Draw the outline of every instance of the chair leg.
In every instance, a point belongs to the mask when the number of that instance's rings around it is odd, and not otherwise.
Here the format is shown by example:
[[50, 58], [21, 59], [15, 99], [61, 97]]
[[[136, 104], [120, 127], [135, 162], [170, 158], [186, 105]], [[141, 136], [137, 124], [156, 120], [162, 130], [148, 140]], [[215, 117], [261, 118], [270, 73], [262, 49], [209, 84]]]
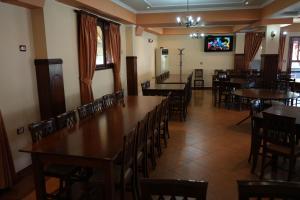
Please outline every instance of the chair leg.
[[152, 167], [154, 170], [156, 168], [156, 164], [155, 149], [155, 143], [154, 138], [152, 138], [150, 148], [150, 155]]
[[266, 154], [265, 150], [263, 150], [262, 161], [261, 166], [261, 170], [260, 179], [263, 179], [264, 177], [265, 164]]
[[148, 159], [147, 155], [148, 155], [147, 147], [145, 147], [145, 149], [143, 161], [143, 174], [145, 178], [148, 178], [149, 177], [148, 166]]

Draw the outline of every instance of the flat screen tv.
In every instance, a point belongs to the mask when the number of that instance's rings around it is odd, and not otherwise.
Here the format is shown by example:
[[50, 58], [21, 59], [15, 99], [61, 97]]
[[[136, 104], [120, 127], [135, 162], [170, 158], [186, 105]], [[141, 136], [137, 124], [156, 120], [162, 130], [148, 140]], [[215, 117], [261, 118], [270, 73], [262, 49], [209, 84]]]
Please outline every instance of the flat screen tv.
[[233, 36], [217, 36], [209, 35], [205, 37], [205, 46], [204, 48], [205, 52], [221, 52], [232, 51], [233, 49]]

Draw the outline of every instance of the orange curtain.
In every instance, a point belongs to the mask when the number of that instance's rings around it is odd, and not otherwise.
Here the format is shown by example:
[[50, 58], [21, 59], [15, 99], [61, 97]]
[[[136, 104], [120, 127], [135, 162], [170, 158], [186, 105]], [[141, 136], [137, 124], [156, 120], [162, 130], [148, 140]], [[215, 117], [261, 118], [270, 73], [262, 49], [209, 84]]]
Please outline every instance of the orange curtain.
[[244, 69], [245, 71], [249, 69], [249, 66], [251, 62], [254, 58], [261, 44], [262, 40], [264, 36], [264, 33], [260, 33], [251, 32], [247, 33], [246, 33], [245, 37], [244, 58], [245, 62], [244, 63], [245, 67]]
[[94, 101], [93, 100], [92, 81], [96, 66], [97, 44], [97, 18], [93, 16], [84, 13], [80, 13], [79, 16], [79, 71], [80, 85], [81, 103], [84, 104]]
[[280, 36], [279, 43], [279, 47], [278, 52], [279, 56], [278, 61], [278, 71], [282, 72], [280, 71], [282, 71], [283, 59], [285, 47], [286, 37], [286, 35], [281, 34]]
[[15, 170], [12, 157], [11, 152], [9, 145], [6, 131], [1, 112], [0, 110], [0, 189], [5, 189], [12, 186], [15, 178]]
[[106, 31], [106, 43], [107, 61], [110, 61], [114, 63], [113, 71], [114, 79], [114, 91], [118, 91], [122, 89], [122, 87], [120, 75], [120, 71], [121, 53], [121, 45], [120, 30], [119, 25], [113, 23], [109, 23], [107, 26]]

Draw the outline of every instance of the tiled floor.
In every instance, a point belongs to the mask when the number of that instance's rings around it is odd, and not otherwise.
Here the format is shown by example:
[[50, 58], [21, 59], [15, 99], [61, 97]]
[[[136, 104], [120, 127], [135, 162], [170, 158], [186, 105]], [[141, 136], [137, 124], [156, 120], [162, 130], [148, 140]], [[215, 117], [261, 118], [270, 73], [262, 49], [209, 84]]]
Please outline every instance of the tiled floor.
[[[241, 179], [256, 179], [259, 177], [250, 173], [250, 165], [247, 161], [249, 152], [250, 140], [250, 119], [238, 126], [234, 125], [239, 121], [248, 115], [248, 111], [239, 111], [213, 107], [212, 100], [211, 91], [206, 91], [194, 91], [191, 104], [188, 110], [187, 120], [184, 122], [170, 122], [170, 131], [171, 137], [168, 142], [168, 148], [164, 149], [163, 154], [158, 161], [158, 165], [155, 171], [151, 172], [151, 177], [168, 178], [193, 179], [204, 180], [209, 181], [208, 192], [208, 200], [233, 200], [237, 199], [237, 187], [236, 180]], [[0, 199], [23, 199], [30, 200], [34, 199], [33, 183], [31, 178], [28, 178], [22, 182], [13, 190], [7, 193], [8, 195], [0, 197]], [[52, 181], [47, 183], [52, 187], [56, 183]], [[22, 185], [26, 184], [26, 191], [22, 190]], [[18, 190], [22, 192], [17, 195]]]
[[234, 125], [240, 120], [248, 115], [248, 111], [243, 111], [229, 110], [222, 108], [217, 108], [212, 105], [211, 91], [195, 91], [193, 95], [193, 99], [188, 110], [188, 116], [186, 122], [170, 122], [170, 128], [171, 138], [168, 145], [158, 163], [158, 167], [152, 174], [153, 177], [177, 178], [184, 179], [194, 179], [205, 180], [209, 182], [208, 191], [208, 200], [232, 200], [237, 199], [237, 190], [236, 179], [252, 179], [258, 177], [250, 173], [250, 166], [247, 161], [248, 157], [250, 141], [250, 120], [238, 126]]

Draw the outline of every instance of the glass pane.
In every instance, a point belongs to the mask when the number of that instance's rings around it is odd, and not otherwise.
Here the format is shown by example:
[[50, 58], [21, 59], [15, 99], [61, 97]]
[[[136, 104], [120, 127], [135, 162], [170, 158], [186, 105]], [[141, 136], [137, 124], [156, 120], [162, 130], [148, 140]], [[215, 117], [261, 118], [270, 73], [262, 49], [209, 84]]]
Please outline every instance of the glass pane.
[[298, 80], [299, 78], [300, 80], [300, 62], [292, 62], [291, 65], [291, 72], [292, 76]]
[[292, 57], [292, 60], [297, 60], [299, 48], [299, 42], [297, 41], [293, 41]]
[[103, 46], [103, 36], [101, 27], [97, 26], [97, 50], [96, 65], [99, 65], [104, 64]]

